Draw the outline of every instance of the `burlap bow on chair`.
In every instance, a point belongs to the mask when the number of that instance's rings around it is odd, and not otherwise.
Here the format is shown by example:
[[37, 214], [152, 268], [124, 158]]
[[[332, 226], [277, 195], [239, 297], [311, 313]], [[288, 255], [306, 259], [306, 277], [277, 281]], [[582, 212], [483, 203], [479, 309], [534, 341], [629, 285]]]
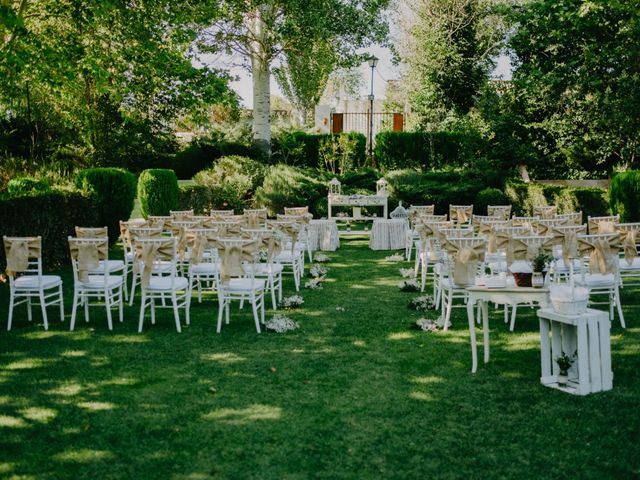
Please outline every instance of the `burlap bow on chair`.
[[273, 234], [272, 235], [268, 235], [261, 238], [261, 243], [260, 248], [267, 251], [267, 261], [270, 262], [281, 253], [282, 249], [282, 242], [280, 238]]
[[622, 245], [624, 253], [624, 257], [627, 264], [630, 266], [632, 265], [634, 260], [637, 255], [637, 248], [636, 243], [637, 231], [633, 229], [622, 233], [623, 237], [623, 241]]
[[437, 260], [437, 255], [435, 241], [440, 241], [443, 237], [440, 231], [435, 225], [427, 223], [418, 223], [413, 230], [419, 235], [420, 241], [420, 253], [424, 254], [428, 252], [430, 256], [430, 260]]
[[538, 216], [543, 219], [550, 219], [554, 217], [557, 213], [557, 206], [546, 206], [533, 206], [533, 215]]
[[7, 265], [6, 272], [8, 276], [14, 276], [18, 273], [23, 272], [28, 269], [29, 259], [39, 257], [40, 253], [40, 246], [36, 239], [16, 239], [6, 240], [10, 242], [6, 256], [7, 256]]
[[246, 227], [250, 229], [257, 229], [260, 227], [261, 213], [253, 211], [251, 212], [245, 212], [243, 215]]
[[487, 215], [493, 217], [500, 218], [504, 220], [508, 220], [511, 210], [511, 206], [487, 206]]
[[596, 233], [600, 234], [615, 233], [616, 231], [614, 222], [609, 220], [605, 220], [597, 222], [597, 231]]
[[[87, 282], [89, 278], [89, 271], [96, 270], [99, 266], [100, 254], [98, 245], [90, 243], [78, 243], [76, 246], [76, 257], [78, 272], [78, 277], [81, 282]], [[107, 252], [103, 250], [103, 254]], [[72, 255], [74, 254], [72, 250]]]
[[217, 239], [219, 236], [218, 230], [208, 230], [210, 231], [187, 232], [187, 243], [191, 250], [191, 264], [198, 264], [202, 262], [206, 248], [215, 248]]
[[283, 234], [291, 238], [291, 253], [294, 253], [296, 243], [297, 243], [300, 230], [300, 225], [296, 223], [292, 222], [277, 222], [272, 224], [272, 227]]
[[138, 273], [140, 263], [142, 267], [141, 281], [142, 287], [147, 287], [149, 283], [156, 259], [161, 258], [170, 261], [173, 259], [175, 245], [171, 242], [155, 243], [145, 243], [136, 243], [136, 261], [134, 264], [134, 273]]
[[467, 207], [461, 207], [459, 208], [454, 208], [452, 211], [452, 220], [455, 220], [459, 224], [463, 224], [468, 222], [472, 214], [472, 210]]
[[578, 229], [562, 229], [552, 228], [550, 233], [552, 234], [552, 243], [555, 245], [562, 245], [562, 255], [565, 266], [568, 267], [573, 259], [578, 258], [579, 254], [579, 249], [577, 233], [578, 235]]
[[617, 254], [620, 244], [619, 236], [615, 235], [592, 238], [578, 238], [580, 254], [584, 256], [589, 255], [589, 269], [590, 273], [595, 273], [606, 274], [610, 273], [615, 274], [617, 270]]
[[261, 244], [261, 240], [254, 240], [247, 243], [238, 244], [234, 243], [225, 243], [223, 239], [219, 241], [219, 250], [221, 261], [220, 273], [222, 282], [227, 283], [233, 277], [239, 277], [244, 275], [245, 271], [243, 267], [243, 261], [252, 262], [258, 254]]
[[449, 254], [454, 255], [454, 263], [453, 280], [456, 285], [462, 286], [474, 285], [478, 262], [484, 261], [485, 242], [480, 242], [473, 245], [463, 246], [459, 246], [453, 243], [448, 240], [444, 240], [443, 245], [446, 250]]

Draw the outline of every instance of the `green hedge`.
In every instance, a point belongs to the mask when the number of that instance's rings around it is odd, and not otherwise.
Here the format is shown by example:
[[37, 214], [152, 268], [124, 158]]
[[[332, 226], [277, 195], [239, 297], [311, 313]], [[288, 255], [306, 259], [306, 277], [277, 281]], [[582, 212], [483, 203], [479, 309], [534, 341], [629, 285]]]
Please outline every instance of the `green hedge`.
[[485, 188], [478, 193], [473, 203], [474, 207], [474, 213], [480, 215], [487, 215], [487, 205], [505, 205], [509, 203], [509, 200], [505, 193], [499, 189], [495, 188]]
[[347, 162], [355, 168], [364, 166], [366, 162], [366, 138], [362, 133], [319, 134], [309, 134], [299, 131], [285, 132], [272, 139], [272, 162], [285, 164], [298, 167], [319, 168], [325, 168], [325, 159], [321, 156], [322, 146], [328, 142], [334, 143], [349, 144], [349, 151], [346, 156]]
[[256, 159], [261, 158], [261, 153], [255, 147], [235, 142], [200, 140], [196, 140], [190, 144], [183, 150], [174, 155], [165, 166], [174, 170], [179, 179], [190, 179], [200, 171], [211, 167], [217, 159], [227, 156], [241, 156]]
[[[69, 261], [69, 250], [67, 237], [74, 234], [75, 226], [82, 226], [93, 227], [101, 225], [94, 195], [85, 192], [61, 190], [53, 190], [48, 192], [33, 193], [29, 195], [13, 196], [5, 195], [0, 197], [0, 236], [41, 236], [43, 243], [43, 263], [47, 269], [56, 268]], [[0, 268], [4, 269], [6, 262], [4, 248], [0, 248]]]
[[118, 238], [120, 233], [119, 226], [119, 220], [128, 220], [134, 207], [134, 201], [136, 197], [136, 177], [126, 170], [117, 168], [92, 168], [79, 171], [74, 180], [77, 188], [93, 192], [95, 194], [100, 226], [108, 226], [110, 243], [114, 243]]
[[173, 170], [165, 169], [149, 169], [143, 171], [140, 175], [138, 182], [137, 193], [142, 215], [146, 218], [150, 215], [169, 215], [170, 210], [178, 210], [180, 206], [180, 192], [176, 175]]
[[260, 207], [267, 207], [271, 216], [283, 212], [284, 207], [301, 206], [309, 205], [311, 213], [318, 217], [325, 216], [327, 208], [327, 186], [325, 182], [317, 179], [308, 171], [286, 165], [275, 165], [270, 167], [265, 177], [263, 185], [257, 189], [255, 197], [255, 204]]
[[606, 190], [597, 188], [576, 188], [511, 181], [506, 183], [505, 194], [513, 206], [512, 213], [516, 215], [532, 215], [534, 205], [557, 205], [560, 213], [572, 211], [583, 211], [583, 221], [589, 216], [595, 216], [608, 215], [609, 207], [607, 199]]
[[439, 131], [441, 132], [382, 132], [376, 135], [374, 153], [376, 163], [381, 170], [385, 171], [408, 168], [421, 168], [427, 170], [433, 170], [445, 167], [472, 167], [477, 160], [486, 154], [487, 143], [477, 134], [462, 132]]
[[632, 171], [634, 170], [617, 174], [612, 180], [610, 187], [609, 196], [612, 214], [620, 214], [621, 221], [626, 222], [636, 222], [640, 221], [640, 171]]
[[7, 192], [13, 196], [42, 192], [46, 192], [52, 190], [49, 184], [46, 180], [36, 179], [29, 177], [19, 177], [10, 180], [7, 185]]

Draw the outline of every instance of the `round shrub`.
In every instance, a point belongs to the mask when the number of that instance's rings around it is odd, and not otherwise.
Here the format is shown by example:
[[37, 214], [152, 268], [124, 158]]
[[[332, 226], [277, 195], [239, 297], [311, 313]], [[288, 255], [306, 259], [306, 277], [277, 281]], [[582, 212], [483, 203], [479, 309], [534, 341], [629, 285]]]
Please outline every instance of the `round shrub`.
[[50, 186], [47, 181], [35, 179], [30, 177], [18, 177], [9, 181], [7, 185], [7, 191], [12, 196], [16, 196], [28, 194], [46, 192], [50, 191]]
[[613, 214], [619, 214], [622, 222], [636, 222], [640, 221], [640, 208], [637, 207], [640, 203], [640, 171], [636, 170], [632, 170], [618, 174], [612, 179], [609, 192], [610, 207]]
[[140, 204], [141, 213], [146, 218], [150, 215], [169, 215], [170, 210], [177, 210], [180, 206], [180, 192], [177, 177], [173, 170], [165, 169], [149, 169], [143, 171], [140, 175], [138, 182], [137, 193]]
[[473, 203], [474, 209], [479, 215], [487, 215], [487, 205], [505, 205], [510, 203], [506, 195], [500, 190], [496, 188], [486, 188], [477, 193]]
[[92, 168], [79, 171], [75, 177], [74, 182], [77, 188], [91, 192], [94, 196], [100, 225], [108, 226], [110, 242], [115, 242], [119, 235], [119, 220], [128, 220], [134, 207], [134, 202], [136, 195], [136, 179], [134, 175], [126, 170], [118, 168]]

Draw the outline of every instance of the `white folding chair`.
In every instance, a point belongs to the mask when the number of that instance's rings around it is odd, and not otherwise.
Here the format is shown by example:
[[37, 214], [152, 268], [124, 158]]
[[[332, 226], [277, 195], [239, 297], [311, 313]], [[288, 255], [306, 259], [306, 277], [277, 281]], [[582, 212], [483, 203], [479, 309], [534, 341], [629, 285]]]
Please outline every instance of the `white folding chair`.
[[274, 258], [281, 253], [283, 242], [281, 236], [275, 231], [267, 229], [243, 229], [243, 233], [261, 242], [260, 249], [266, 261], [262, 263], [255, 263], [253, 272], [256, 278], [267, 280], [267, 286], [271, 293], [273, 310], [277, 310], [277, 305], [282, 299], [283, 294], [282, 283], [282, 273], [284, 268], [282, 264], [272, 262]]
[[512, 205], [487, 205], [487, 216], [499, 218], [503, 220], [509, 220], [511, 215]]
[[4, 247], [7, 260], [7, 274], [9, 278], [10, 294], [7, 330], [11, 330], [13, 315], [15, 306], [26, 303], [27, 307], [28, 320], [32, 322], [32, 299], [38, 299], [41, 308], [45, 330], [49, 330], [46, 306], [59, 305], [60, 319], [64, 322], [64, 310], [62, 280], [60, 276], [43, 274], [42, 261], [42, 237], [11, 237], [3, 236]]
[[200, 229], [190, 229], [186, 231], [187, 244], [189, 248], [189, 261], [188, 276], [191, 289], [197, 288], [198, 298], [198, 303], [202, 303], [202, 287], [203, 285], [212, 292], [217, 292], [217, 281], [219, 274], [220, 265], [217, 248], [217, 239], [219, 235], [217, 229], [198, 228]]
[[588, 216], [588, 232], [590, 235], [595, 234], [608, 234], [616, 232], [615, 225], [619, 223], [620, 219], [619, 215], [612, 215], [610, 216]]
[[[131, 290], [129, 294], [129, 306], [132, 306], [135, 298], [135, 292], [140, 276], [140, 271], [136, 268], [134, 268], [136, 263], [135, 260], [136, 255], [135, 250], [135, 243], [138, 239], [153, 238], [160, 238], [164, 230], [160, 227], [134, 227], [130, 226], [127, 228], [126, 239], [123, 243], [123, 247], [126, 241], [127, 246], [125, 248], [125, 259], [130, 257], [132, 276]], [[169, 268], [169, 265], [165, 263], [164, 266], [165, 269]], [[160, 264], [157, 268], [161, 268]]]
[[[138, 331], [142, 333], [146, 309], [149, 305], [151, 312], [151, 323], [155, 325], [155, 308], [172, 308], [177, 332], [181, 332], [179, 309], [183, 308], [185, 312], [186, 325], [190, 324], [190, 308], [191, 290], [188, 278], [179, 276], [177, 270], [177, 240], [173, 237], [168, 238], [137, 238], [135, 242], [136, 260], [137, 268], [140, 272], [142, 298], [139, 319], [139, 326]], [[171, 300], [171, 306], [165, 305], [167, 300]]]
[[304, 273], [304, 257], [305, 249], [299, 244], [298, 239], [300, 228], [300, 224], [294, 222], [276, 221], [267, 221], [267, 227], [275, 230], [283, 236], [284, 240], [281, 252], [273, 258], [273, 263], [280, 264], [285, 268], [289, 268], [293, 276], [296, 291], [299, 291], [301, 279]]
[[74, 282], [74, 295], [70, 326], [72, 332], [75, 327], [77, 309], [79, 305], [84, 306], [85, 321], [89, 322], [89, 308], [92, 304], [90, 299], [102, 300], [106, 309], [108, 329], [113, 329], [111, 308], [118, 308], [119, 320], [123, 322], [123, 290], [124, 286], [122, 275], [113, 275], [109, 269], [108, 248], [108, 238], [78, 238], [68, 237], [72, 263]]
[[620, 252], [619, 265], [620, 279], [621, 283], [619, 287], [640, 285], [640, 257], [638, 257], [638, 244], [640, 240], [640, 223], [621, 223], [616, 225], [616, 230], [620, 233], [622, 242], [622, 251]]

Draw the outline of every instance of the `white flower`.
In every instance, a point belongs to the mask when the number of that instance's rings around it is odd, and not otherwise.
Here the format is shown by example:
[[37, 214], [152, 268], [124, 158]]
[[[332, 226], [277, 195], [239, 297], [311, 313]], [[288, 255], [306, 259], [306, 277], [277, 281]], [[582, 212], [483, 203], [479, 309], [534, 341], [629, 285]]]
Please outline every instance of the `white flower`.
[[272, 319], [266, 322], [265, 327], [278, 333], [282, 333], [287, 331], [291, 331], [299, 328], [298, 324], [288, 317], [284, 316], [285, 315], [276, 314]]
[[415, 279], [408, 279], [410, 280], [405, 280], [399, 284], [398, 283], [398, 288], [402, 291], [408, 292], [415, 291], [419, 291], [421, 287], [420, 283]]
[[385, 261], [392, 262], [399, 262], [404, 261], [404, 256], [399, 254], [395, 254], [393, 255], [392, 255], [385, 257]]
[[410, 308], [411, 308], [417, 311], [423, 312], [435, 309], [436, 307], [435, 301], [433, 295], [423, 295], [413, 298], [409, 304]]
[[423, 318], [416, 320], [416, 324], [421, 330], [430, 332], [434, 332], [436, 331], [440, 328], [437, 323], [432, 320]]
[[326, 263], [330, 262], [331, 258], [326, 255], [322, 253], [318, 253], [314, 255], [314, 262], [321, 263]]
[[320, 277], [324, 277], [328, 272], [327, 268], [321, 265], [317, 265], [313, 264], [310, 268], [309, 272], [311, 276], [316, 278]]
[[305, 283], [305, 288], [313, 290], [321, 289], [323, 288], [321, 284], [321, 283], [324, 279], [324, 277], [316, 277], [318, 278], [313, 278]]
[[294, 309], [300, 307], [304, 302], [304, 300], [302, 296], [298, 295], [292, 295], [294, 296], [284, 297], [281, 303], [281, 307], [287, 309]]
[[415, 276], [415, 270], [411, 268], [400, 268], [400, 273], [403, 278], [411, 278]]
[[336, 309], [337, 312], [344, 312], [345, 310], [345, 308], [340, 306], [337, 306]]

